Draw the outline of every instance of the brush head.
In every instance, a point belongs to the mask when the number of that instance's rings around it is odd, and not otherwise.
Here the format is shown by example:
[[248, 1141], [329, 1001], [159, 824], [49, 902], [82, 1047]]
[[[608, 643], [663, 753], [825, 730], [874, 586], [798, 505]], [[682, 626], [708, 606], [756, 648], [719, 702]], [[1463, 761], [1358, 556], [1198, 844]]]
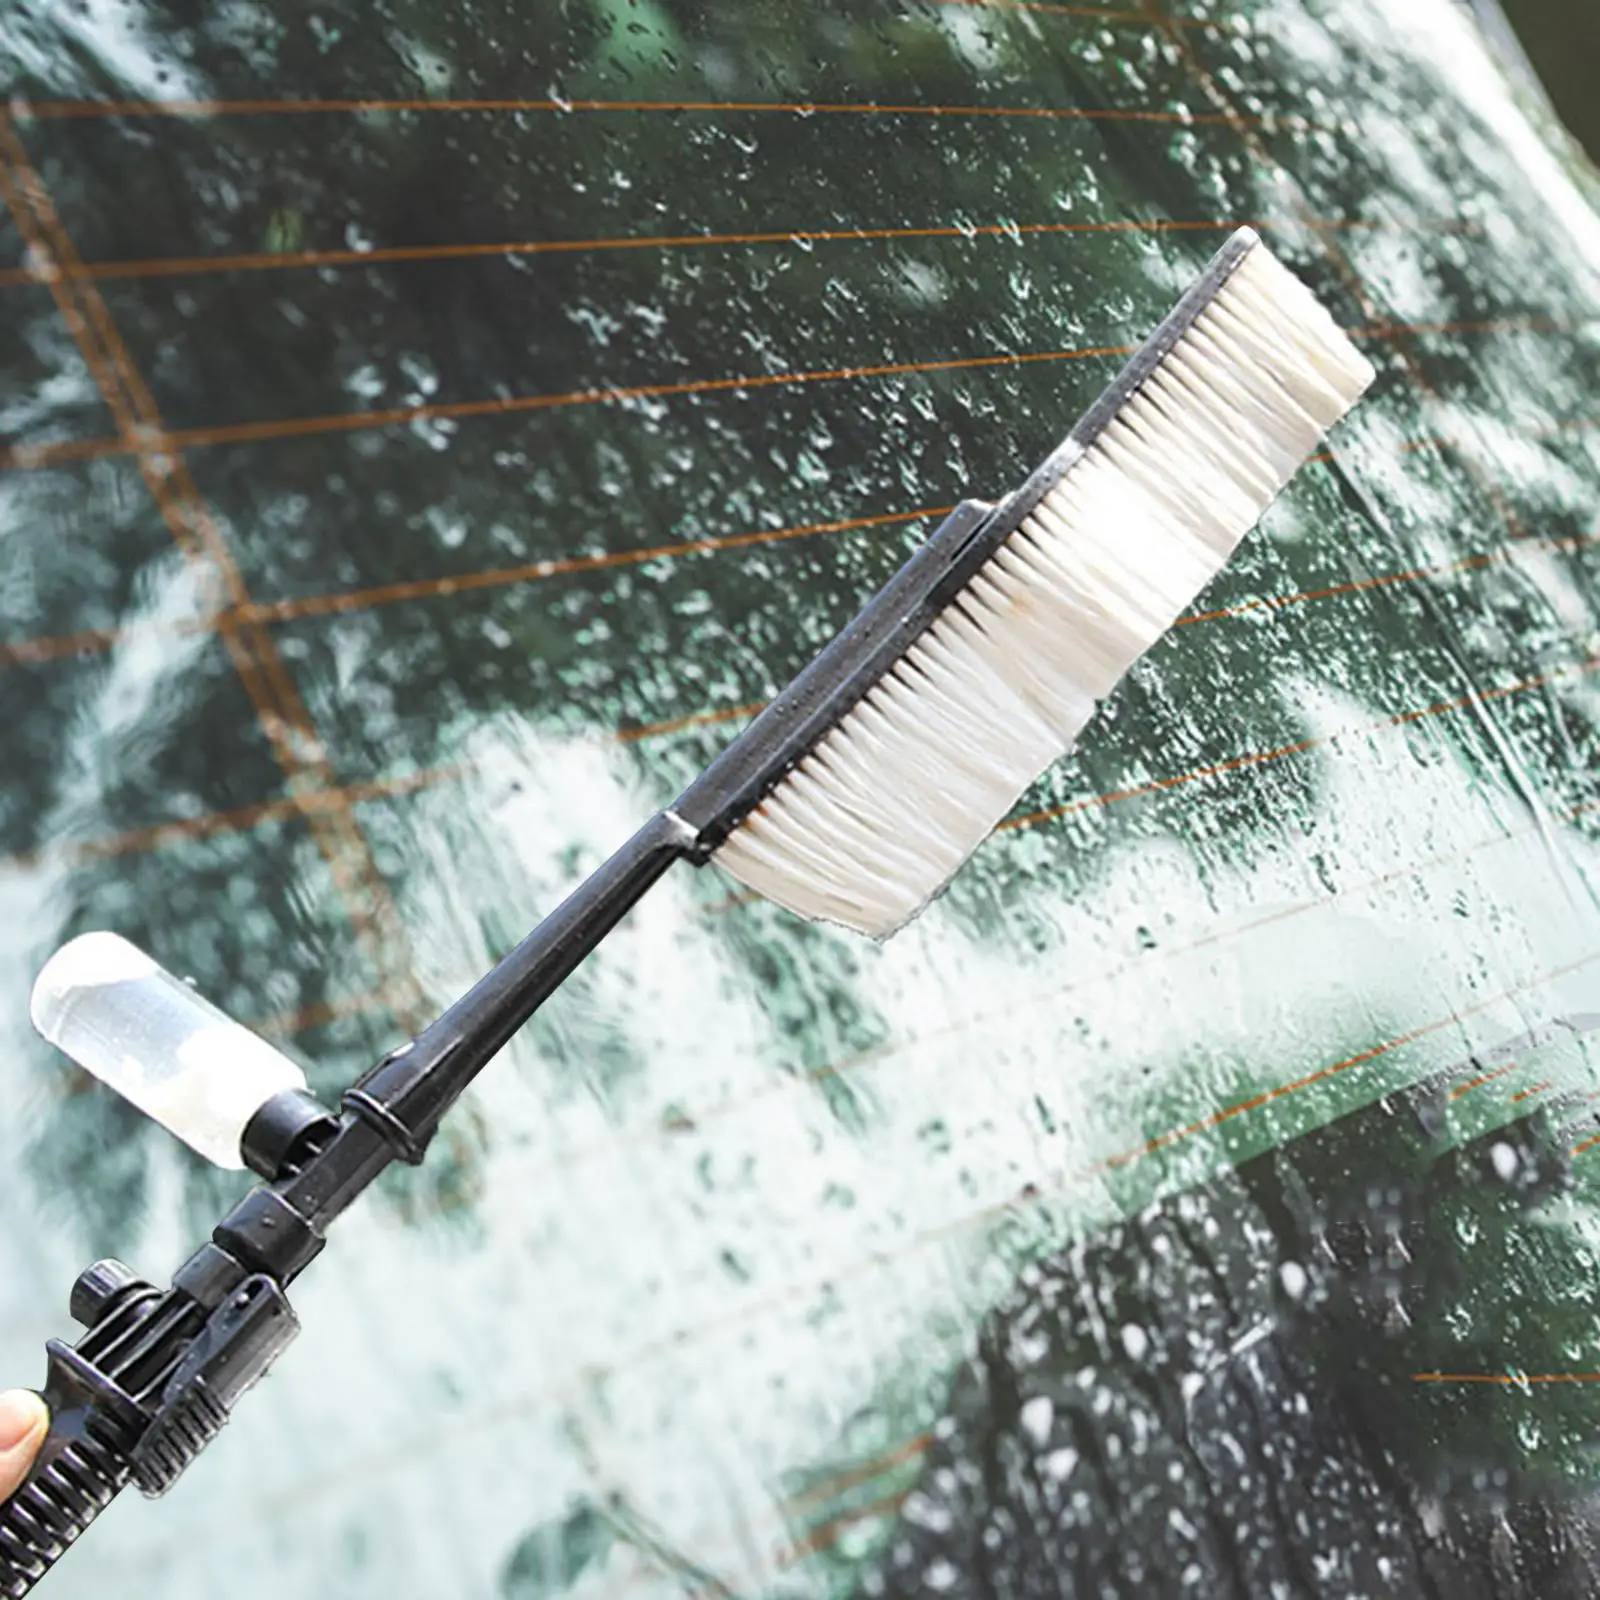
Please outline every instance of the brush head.
[[1045, 768], [1070, 748], [1100, 702], [1211, 580], [1303, 461], [1373, 381], [1374, 370], [1310, 293], [1247, 228], [1236, 234], [1076, 428], [1024, 485], [996, 507], [968, 501], [927, 541], [875, 599], [673, 808], [698, 833], [698, 856], [714, 858], [739, 880], [797, 913], [883, 937], [911, 918], [948, 880]]

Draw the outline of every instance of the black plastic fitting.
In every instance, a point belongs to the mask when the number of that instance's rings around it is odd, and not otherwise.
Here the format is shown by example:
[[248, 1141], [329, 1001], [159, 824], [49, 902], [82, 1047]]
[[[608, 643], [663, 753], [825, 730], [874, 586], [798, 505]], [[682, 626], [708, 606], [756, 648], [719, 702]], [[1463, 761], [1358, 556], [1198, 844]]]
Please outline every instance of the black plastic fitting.
[[69, 1300], [69, 1315], [84, 1328], [91, 1328], [109, 1312], [120, 1298], [134, 1288], [151, 1288], [134, 1270], [116, 1258], [107, 1258], [95, 1263], [85, 1270], [74, 1283]]
[[243, 1130], [240, 1152], [247, 1167], [270, 1183], [298, 1168], [329, 1140], [338, 1129], [338, 1117], [306, 1090], [284, 1090], [263, 1103]]

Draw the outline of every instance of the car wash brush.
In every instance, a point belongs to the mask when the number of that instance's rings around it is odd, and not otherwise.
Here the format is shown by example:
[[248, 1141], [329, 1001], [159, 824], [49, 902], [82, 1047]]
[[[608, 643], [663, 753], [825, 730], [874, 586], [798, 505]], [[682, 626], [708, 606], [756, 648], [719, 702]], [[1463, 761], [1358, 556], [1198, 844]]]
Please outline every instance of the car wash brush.
[[1033, 474], [1000, 500], [964, 500], [857, 616], [675, 802], [657, 814], [470, 991], [417, 1037], [376, 1064], [330, 1108], [309, 1095], [300, 1069], [113, 934], [88, 934], [63, 947], [39, 974], [32, 1017], [45, 1037], [209, 1159], [262, 1177], [162, 1291], [114, 1260], [94, 1264], [75, 1283], [70, 1312], [87, 1330], [75, 1345], [48, 1343], [49, 1436], [25, 1483], [0, 1510], [0, 1595], [24, 1596], [123, 1486], [163, 1493], [209, 1441], [299, 1328], [284, 1291], [323, 1249], [329, 1226], [391, 1162], [420, 1162], [444, 1115], [478, 1073], [672, 864], [715, 864], [790, 910], [881, 938], [899, 928], [937, 893], [1045, 768], [1069, 749], [1104, 698], [1220, 569], [1284, 484], [1371, 383], [1374, 371], [1313, 297], [1247, 228], [1234, 235], [1093, 407]]

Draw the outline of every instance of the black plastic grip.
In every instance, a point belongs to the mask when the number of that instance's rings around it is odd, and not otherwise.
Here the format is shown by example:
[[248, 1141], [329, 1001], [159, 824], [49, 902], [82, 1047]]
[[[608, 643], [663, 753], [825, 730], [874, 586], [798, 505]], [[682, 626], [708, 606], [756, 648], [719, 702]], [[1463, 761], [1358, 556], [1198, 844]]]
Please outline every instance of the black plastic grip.
[[[42, 1396], [52, 1415], [47, 1437], [23, 1484], [0, 1509], [0, 1600], [26, 1595], [130, 1480], [151, 1497], [164, 1493], [226, 1423], [237, 1399], [260, 1379], [298, 1330], [298, 1322], [277, 1280], [265, 1274], [245, 1276], [195, 1269], [195, 1259], [180, 1274], [188, 1287], [160, 1292], [125, 1271], [100, 1262], [80, 1279], [79, 1309], [97, 1318], [75, 1349], [55, 1339], [47, 1343], [48, 1373]], [[221, 1252], [206, 1250], [197, 1257], [201, 1268], [214, 1269]], [[220, 1290], [220, 1299], [196, 1299], [190, 1290]], [[108, 1285], [109, 1298], [94, 1293]]]
[[50, 1568], [130, 1480], [132, 1469], [127, 1447], [129, 1429], [114, 1408], [95, 1396], [71, 1349], [53, 1340], [49, 1346], [49, 1375], [42, 1396], [51, 1413], [50, 1431], [24, 1482], [0, 1510], [0, 1595], [10, 1600], [27, 1595]]

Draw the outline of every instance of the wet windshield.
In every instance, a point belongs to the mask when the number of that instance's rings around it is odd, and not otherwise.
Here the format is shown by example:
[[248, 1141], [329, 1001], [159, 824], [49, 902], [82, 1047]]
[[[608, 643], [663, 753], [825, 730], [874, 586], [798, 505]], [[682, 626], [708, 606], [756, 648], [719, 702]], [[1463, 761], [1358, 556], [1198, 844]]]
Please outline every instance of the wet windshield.
[[328, 1095], [439, 1009], [716, 752], [963, 495], [998, 496], [1051, 447], [1234, 225], [1250, 221], [1360, 339], [1380, 382], [1216, 582], [929, 912], [887, 945], [800, 923], [710, 870], [670, 875], [479, 1083], [421, 1170], [386, 1179], [295, 1291], [303, 1336], [171, 1497], [121, 1500], [50, 1580], [59, 1595], [547, 1595], [1586, 1594], [1599, 1371], [1594, 1030], [1600, 1023], [1595, 379], [1600, 368], [1595, 183], [1449, 0], [1269, 0], [1184, 13], [1033, 2], [569, 0], [563, 5], [14, 0], [0, 39], [0, 703], [4, 716], [0, 1377], [35, 1382], [76, 1271], [111, 1252], [162, 1280], [239, 1191], [30, 1037], [25, 996], [54, 945], [90, 927], [120, 931], [295, 1055]]

